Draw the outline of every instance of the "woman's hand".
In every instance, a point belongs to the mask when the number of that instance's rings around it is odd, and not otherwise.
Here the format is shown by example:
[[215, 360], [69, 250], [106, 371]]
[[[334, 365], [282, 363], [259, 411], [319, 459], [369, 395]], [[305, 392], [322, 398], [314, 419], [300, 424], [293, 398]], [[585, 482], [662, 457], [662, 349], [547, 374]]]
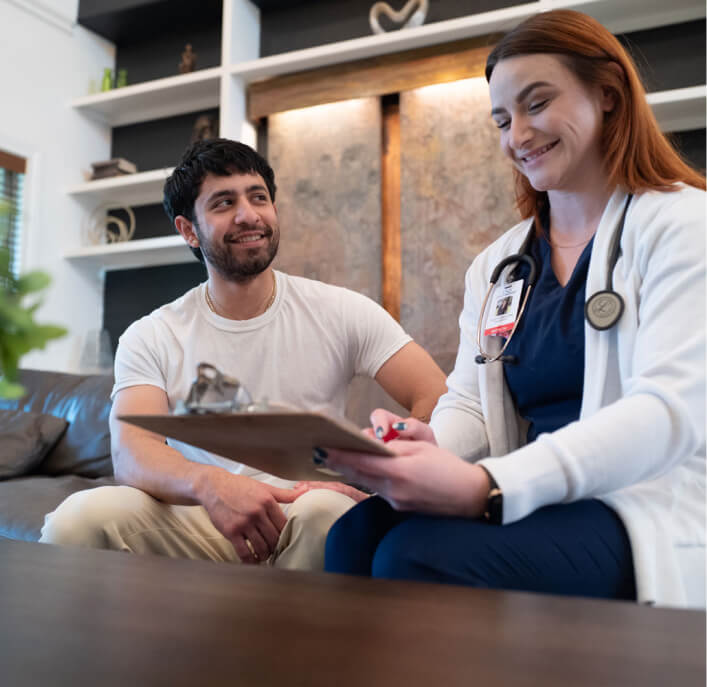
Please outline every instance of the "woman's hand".
[[371, 427], [363, 431], [370, 437], [386, 441], [393, 439], [424, 441], [436, 445], [436, 441], [433, 431], [429, 425], [413, 417], [403, 418], [381, 408], [373, 411], [370, 417]]
[[318, 458], [326, 460], [326, 466], [344, 475], [349, 481], [366, 486], [384, 498], [397, 510], [442, 515], [477, 517], [482, 516], [490, 486], [488, 478], [483, 469], [467, 462], [447, 451], [427, 442], [405, 440], [401, 439], [387, 442], [387, 446], [395, 455], [390, 457], [328, 449], [319, 449]]

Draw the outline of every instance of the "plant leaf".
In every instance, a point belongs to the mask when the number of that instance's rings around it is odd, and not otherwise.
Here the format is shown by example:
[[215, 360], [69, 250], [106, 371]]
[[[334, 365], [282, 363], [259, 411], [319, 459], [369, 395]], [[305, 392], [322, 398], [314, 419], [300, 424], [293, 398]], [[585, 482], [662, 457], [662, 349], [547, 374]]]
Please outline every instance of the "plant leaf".
[[7, 379], [0, 378], [0, 398], [10, 399], [11, 400], [21, 398], [25, 392], [24, 388], [20, 385], [6, 380]]
[[17, 291], [22, 295], [43, 290], [50, 284], [50, 277], [46, 273], [39, 271], [33, 271], [19, 277], [17, 281]]

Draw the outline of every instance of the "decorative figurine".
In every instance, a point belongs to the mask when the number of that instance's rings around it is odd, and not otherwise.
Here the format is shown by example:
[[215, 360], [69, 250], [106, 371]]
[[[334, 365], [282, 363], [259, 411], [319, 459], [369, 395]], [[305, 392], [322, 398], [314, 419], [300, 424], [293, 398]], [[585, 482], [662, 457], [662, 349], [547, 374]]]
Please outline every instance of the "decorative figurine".
[[179, 65], [179, 72], [183, 74], [191, 72], [195, 70], [196, 66], [197, 53], [194, 52], [191, 44], [186, 44], [185, 49], [181, 55], [181, 61]]
[[[131, 207], [117, 205], [113, 203], [105, 203], [97, 207], [93, 213], [86, 219], [83, 230], [87, 243], [91, 245], [104, 245], [108, 243], [126, 242], [133, 237], [136, 227], [135, 215]], [[109, 209], [111, 212], [122, 211], [127, 215], [127, 221], [113, 214], [108, 214]]]
[[429, 7], [429, 0], [409, 0], [400, 11], [394, 11], [386, 1], [375, 2], [371, 8], [369, 14], [369, 22], [373, 33], [380, 34], [385, 32], [379, 22], [380, 14], [384, 14], [394, 23], [400, 25], [400, 28], [405, 28], [421, 26], [425, 21]]
[[116, 84], [116, 88], [121, 88], [127, 86], [127, 69], [119, 69], [117, 73]]
[[194, 143], [198, 141], [206, 140], [216, 138], [218, 137], [218, 121], [216, 117], [212, 115], [199, 115], [195, 121], [192, 132], [190, 143]]

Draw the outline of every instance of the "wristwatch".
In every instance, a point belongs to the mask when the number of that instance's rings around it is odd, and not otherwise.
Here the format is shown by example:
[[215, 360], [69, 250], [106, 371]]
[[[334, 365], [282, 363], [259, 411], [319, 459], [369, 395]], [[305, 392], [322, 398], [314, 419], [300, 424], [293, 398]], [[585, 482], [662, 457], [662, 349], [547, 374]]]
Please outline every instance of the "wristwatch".
[[490, 483], [490, 487], [487, 496], [486, 506], [483, 515], [484, 519], [491, 524], [501, 525], [503, 522], [503, 493], [490, 471], [482, 465], [479, 465], [487, 475]]

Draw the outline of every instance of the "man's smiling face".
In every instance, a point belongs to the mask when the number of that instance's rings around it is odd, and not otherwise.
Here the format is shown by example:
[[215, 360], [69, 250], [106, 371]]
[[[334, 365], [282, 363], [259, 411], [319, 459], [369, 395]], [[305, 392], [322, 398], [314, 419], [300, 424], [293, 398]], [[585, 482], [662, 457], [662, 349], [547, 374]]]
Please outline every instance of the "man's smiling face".
[[277, 213], [265, 183], [259, 174], [251, 173], [245, 174], [235, 173], [229, 176], [217, 176], [210, 173], [205, 177], [194, 205], [194, 220], [193, 225], [204, 259], [224, 278], [231, 281], [246, 281], [268, 268], [277, 253], [280, 235]]

